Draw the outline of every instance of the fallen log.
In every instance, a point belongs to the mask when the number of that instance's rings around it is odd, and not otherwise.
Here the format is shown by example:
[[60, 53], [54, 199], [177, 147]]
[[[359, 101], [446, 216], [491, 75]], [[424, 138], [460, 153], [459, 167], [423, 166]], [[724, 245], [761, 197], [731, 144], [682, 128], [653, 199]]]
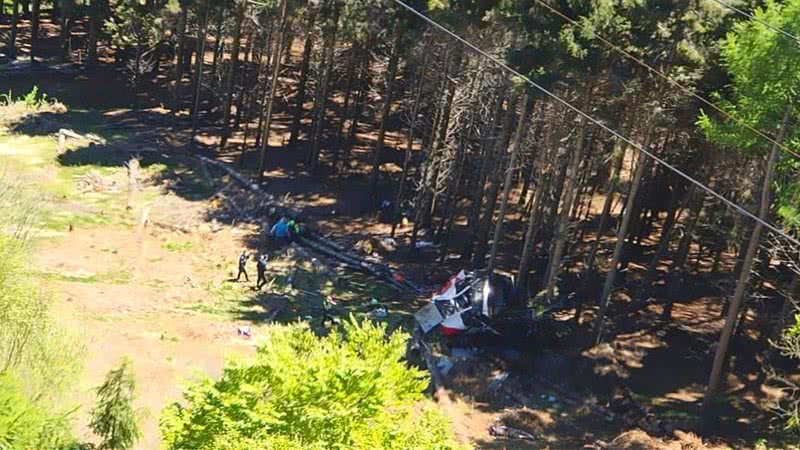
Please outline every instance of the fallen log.
[[95, 134], [90, 133], [88, 134], [80, 134], [70, 129], [61, 128], [58, 132], [59, 138], [60, 140], [62, 136], [80, 140], [85, 140], [96, 143], [100, 145], [105, 145], [109, 142], [107, 140]]
[[7, 64], [0, 65], [0, 77], [7, 76], [32, 76], [47, 73], [72, 76], [77, 75], [82, 72], [78, 65], [70, 64], [51, 65], [38, 63], [33, 63], [21, 61], [15, 61]]
[[[236, 171], [225, 164], [203, 156], [195, 156], [202, 162], [209, 164], [222, 170], [242, 185], [250, 190], [260, 194], [264, 194], [261, 188], [258, 184], [254, 183]], [[271, 200], [272, 196], [267, 194]]]
[[[368, 262], [363, 259], [350, 255], [339, 245], [323, 237], [319, 233], [309, 230], [310, 237], [297, 236], [297, 242], [312, 249], [326, 256], [333, 258], [354, 269], [366, 272], [383, 280], [388, 284], [401, 291], [409, 290], [409, 285], [398, 282], [392, 277], [393, 271], [389, 266]], [[266, 203], [277, 215], [296, 219], [301, 217], [299, 213], [281, 204], [271, 195], [264, 192], [259, 185], [251, 181], [224, 163], [202, 156], [196, 156], [200, 161], [222, 170], [247, 189], [259, 195], [262, 203]], [[237, 205], [231, 205], [235, 209], [239, 209]]]

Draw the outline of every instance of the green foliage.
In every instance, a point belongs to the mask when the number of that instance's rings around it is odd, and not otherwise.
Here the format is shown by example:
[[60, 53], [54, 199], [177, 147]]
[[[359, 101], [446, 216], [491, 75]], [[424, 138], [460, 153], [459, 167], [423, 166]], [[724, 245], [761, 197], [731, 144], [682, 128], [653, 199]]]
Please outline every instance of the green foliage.
[[[770, 131], [780, 124], [784, 113], [796, 101], [800, 88], [800, 48], [797, 43], [767, 27], [764, 23], [794, 33], [800, 32], [800, 0], [790, 0], [784, 4], [768, 1], [765, 8], [757, 8], [754, 13], [756, 20], [739, 21], [721, 43], [721, 48], [723, 64], [732, 79], [729, 96], [717, 94], [715, 99], [722, 108], [740, 122], [758, 129]], [[738, 149], [762, 149], [770, 144], [737, 122], [716, 119], [704, 112], [697, 121], [709, 140]], [[791, 134], [788, 141], [792, 140]]]
[[[789, 111], [790, 122], [796, 122], [798, 113], [796, 105], [800, 91], [800, 48], [795, 41], [770, 28], [764, 24], [796, 34], [800, 32], [800, 0], [791, 0], [783, 4], [767, 1], [764, 8], [755, 9], [755, 20], [739, 21], [721, 43], [723, 63], [732, 79], [729, 95], [716, 94], [715, 99], [720, 106], [738, 121], [716, 119], [704, 112], [697, 121], [709, 140], [733, 148], [763, 152], [770, 144], [741, 124], [775, 135], [774, 129], [780, 124], [785, 113]], [[800, 177], [800, 163], [794, 160], [779, 163], [776, 181], [777, 211], [787, 228], [798, 228], [800, 224]], [[800, 129], [790, 126], [784, 144], [796, 149], [800, 143]]]
[[69, 414], [54, 415], [52, 411], [44, 405], [31, 399], [25, 392], [25, 388], [18, 378], [9, 373], [0, 373], [0, 449], [7, 450], [37, 450], [44, 449], [51, 450], [73, 448], [75, 443], [70, 434]]
[[106, 376], [104, 383], [97, 389], [98, 401], [92, 412], [92, 418], [90, 424], [92, 431], [103, 439], [100, 448], [110, 450], [126, 450], [132, 448], [142, 436], [139, 426], [139, 422], [141, 414], [135, 410], [133, 406], [135, 383], [130, 367], [130, 362], [125, 358], [119, 367], [110, 371]]
[[249, 362], [229, 362], [220, 380], [202, 379], [189, 386], [184, 395], [186, 401], [171, 405], [162, 412], [161, 427], [165, 448], [203, 450], [286, 449], [449, 449], [458, 447], [452, 439], [448, 424], [438, 411], [422, 402], [426, 382], [423, 372], [403, 364], [407, 335], [397, 332], [387, 336], [385, 326], [351, 318], [340, 331], [321, 338], [315, 336], [305, 324], [274, 327], [258, 350], [255, 359]]
[[187, 252], [191, 251], [194, 247], [194, 243], [191, 241], [167, 241], [162, 244], [162, 248], [168, 251], [173, 252], [180, 253]]
[[114, 3], [112, 17], [106, 21], [106, 28], [111, 37], [112, 43], [121, 48], [136, 48], [144, 52], [152, 50], [163, 38], [165, 29], [163, 18], [155, 16], [145, 5], [136, 0], [123, 0]]
[[24, 107], [32, 111], [35, 111], [47, 106], [57, 101], [55, 99], [49, 98], [47, 94], [40, 91], [38, 86], [34, 85], [31, 91], [19, 98], [15, 98], [11, 90], [10, 90], [5, 94], [0, 94], [0, 107], [10, 106], [18, 102], [24, 105]]
[[0, 228], [4, 234], [0, 234], [0, 326], [0, 414], [0, 448], [17, 450], [62, 448], [71, 442], [70, 434], [69, 413], [62, 407], [61, 396], [74, 380], [81, 367], [81, 348], [71, 336], [56, 325], [49, 314], [50, 298], [25, 276], [30, 230], [35, 226], [40, 208], [36, 198], [27, 195], [18, 185], [0, 177]]
[[[790, 376], [785, 376], [772, 371], [771, 383], [783, 391], [783, 397], [772, 406], [773, 412], [782, 425], [784, 430], [800, 434], [800, 384]], [[790, 323], [782, 332], [778, 341], [773, 344], [782, 354], [796, 362], [800, 361], [800, 313], [796, 313]]]

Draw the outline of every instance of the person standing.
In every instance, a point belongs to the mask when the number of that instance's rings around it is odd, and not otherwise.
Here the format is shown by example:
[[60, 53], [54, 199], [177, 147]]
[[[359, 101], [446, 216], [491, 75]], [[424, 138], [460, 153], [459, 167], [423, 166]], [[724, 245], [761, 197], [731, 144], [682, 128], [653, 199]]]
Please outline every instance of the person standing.
[[242, 252], [239, 258], [238, 269], [238, 273], [236, 279], [237, 283], [239, 281], [242, 275], [244, 275], [246, 281], [249, 282], [248, 275], [246, 271], [246, 264], [249, 256], [246, 250]]
[[267, 280], [265, 275], [268, 258], [266, 254], [263, 254], [258, 257], [257, 262], [257, 270], [258, 274], [257, 285], [257, 290], [260, 290], [263, 286], [267, 284]]

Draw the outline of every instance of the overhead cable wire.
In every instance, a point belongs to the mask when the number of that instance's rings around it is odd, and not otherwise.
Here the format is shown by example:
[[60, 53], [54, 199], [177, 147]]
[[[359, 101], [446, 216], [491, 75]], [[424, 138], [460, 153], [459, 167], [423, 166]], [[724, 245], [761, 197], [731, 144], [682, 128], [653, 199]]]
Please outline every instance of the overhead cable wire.
[[485, 51], [481, 49], [447, 28], [412, 7], [401, 0], [391, 0], [397, 4], [431, 25], [460, 42], [470, 49], [523, 80], [541, 92], [555, 100], [614, 136], [632, 146], [666, 168], [674, 172], [683, 178], [692, 183], [737, 211], [759, 223], [768, 229], [782, 236], [800, 248], [800, 240], [790, 236], [776, 226], [754, 214], [745, 208], [730, 200], [671, 164], [660, 158], [650, 151], [601, 122], [551, 91], [542, 86]]
[[775, 32], [783, 35], [795, 41], [795, 43], [800, 44], [800, 40], [797, 36], [782, 29], [774, 26], [765, 21], [758, 18], [756, 16], [726, 3], [721, 0], [711, 0], [713, 1], [727, 9], [728, 9], [761, 24]]
[[[600, 40], [619, 53], [629, 58], [656, 75], [695, 98], [704, 104], [712, 108], [721, 114], [727, 119], [734, 121], [738, 124], [795, 157], [800, 158], [800, 154], [787, 146], [777, 141], [767, 134], [750, 125], [743, 120], [736, 117], [695, 92], [691, 89], [672, 79], [665, 74], [624, 49], [616, 45], [599, 33], [594, 32], [593, 36]], [[534, 0], [547, 9], [575, 26], [580, 26], [579, 22], [556, 9], [541, 0]]]

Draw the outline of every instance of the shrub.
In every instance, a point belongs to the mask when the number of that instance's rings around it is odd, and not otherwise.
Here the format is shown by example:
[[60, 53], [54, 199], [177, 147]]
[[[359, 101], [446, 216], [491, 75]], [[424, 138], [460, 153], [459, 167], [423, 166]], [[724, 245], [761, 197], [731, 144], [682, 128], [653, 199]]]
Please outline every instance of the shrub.
[[273, 328], [252, 362], [229, 362], [220, 380], [202, 379], [192, 384], [185, 392], [185, 402], [171, 405], [162, 413], [161, 424], [166, 449], [220, 450], [267, 449], [271, 450], [318, 449], [451, 449], [459, 447], [452, 438], [449, 424], [439, 411], [423, 400], [423, 391], [427, 386], [424, 373], [402, 362], [408, 336], [397, 332], [387, 336], [385, 326], [350, 318], [339, 332], [320, 338], [315, 336], [304, 323]]
[[59, 449], [71, 444], [69, 419], [71, 413], [62, 406], [61, 396], [74, 380], [80, 368], [80, 347], [74, 339], [54, 323], [49, 312], [49, 297], [25, 275], [30, 231], [36, 224], [39, 209], [37, 199], [29, 196], [17, 185], [0, 177], [0, 291], [0, 450]]
[[132, 448], [142, 436], [139, 426], [140, 414], [133, 408], [135, 381], [130, 368], [130, 363], [126, 358], [118, 368], [110, 370], [104, 382], [97, 390], [98, 399], [96, 407], [92, 411], [92, 418], [90, 426], [95, 433], [103, 439], [100, 448], [111, 450], [126, 450]]
[[31, 399], [24, 391], [24, 386], [18, 378], [9, 373], [0, 373], [0, 449], [7, 450], [38, 450], [42, 449], [53, 450], [74, 448], [75, 443], [70, 434], [70, 425], [68, 420], [69, 412], [61, 415], [55, 414], [47, 407]]

